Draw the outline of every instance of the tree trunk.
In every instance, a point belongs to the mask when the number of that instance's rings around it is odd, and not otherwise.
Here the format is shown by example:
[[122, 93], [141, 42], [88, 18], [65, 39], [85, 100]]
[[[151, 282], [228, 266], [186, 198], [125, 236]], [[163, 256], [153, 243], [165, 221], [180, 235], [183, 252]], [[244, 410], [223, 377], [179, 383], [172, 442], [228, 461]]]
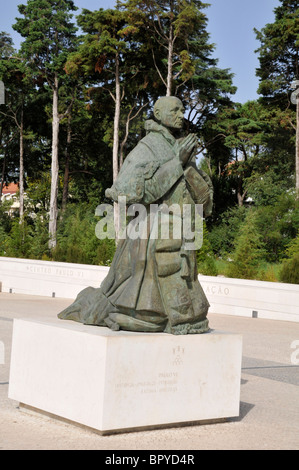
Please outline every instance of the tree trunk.
[[115, 84], [116, 88], [115, 101], [114, 127], [113, 146], [113, 181], [114, 183], [118, 175], [118, 170], [119, 166], [118, 163], [119, 141], [119, 125], [120, 117], [121, 95], [120, 88], [119, 65], [119, 56], [120, 55], [116, 54], [115, 61], [115, 77], [116, 75]]
[[125, 135], [121, 143], [120, 148], [120, 154], [119, 167], [120, 169], [122, 165], [124, 160], [124, 155], [125, 145], [126, 145], [129, 134], [130, 115], [130, 113], [127, 118], [125, 129]]
[[[119, 150], [119, 125], [120, 117], [121, 95], [120, 85], [119, 68], [119, 56], [117, 52], [115, 59], [115, 84], [116, 88], [115, 97], [115, 105], [114, 126], [113, 149], [113, 182], [115, 182], [117, 178], [118, 174], [119, 166], [118, 158]], [[119, 212], [118, 205], [115, 201], [114, 206], [114, 221], [116, 242], [117, 242], [119, 233]]]
[[0, 205], [2, 201], [1, 199], [3, 190], [5, 174], [6, 162], [6, 157], [7, 157], [6, 153], [6, 149], [5, 149], [3, 158], [2, 171], [0, 186]]
[[296, 191], [297, 199], [299, 199], [299, 94], [297, 94], [296, 107]]
[[173, 61], [173, 27], [171, 23], [169, 32], [168, 51], [168, 68], [167, 81], [167, 85], [166, 96], [171, 96], [172, 94], [172, 89]]
[[58, 102], [58, 77], [56, 73], [55, 77], [53, 91], [53, 106], [52, 137], [52, 151], [51, 174], [51, 185], [50, 206], [49, 229], [49, 248], [53, 249], [56, 245], [57, 218], [58, 212], [57, 200], [58, 190], [59, 165], [58, 158], [59, 130], [59, 125]]
[[247, 193], [247, 191], [246, 189], [243, 193], [242, 182], [241, 180], [238, 185], [237, 192], [237, 198], [239, 207], [242, 207], [244, 204], [244, 200]]
[[65, 152], [65, 162], [64, 181], [63, 185], [62, 206], [62, 213], [65, 211], [67, 203], [68, 198], [69, 178], [69, 169], [70, 155], [69, 150], [71, 142], [72, 135], [71, 134], [71, 114], [68, 115], [67, 130], [67, 142]]
[[134, 115], [132, 115], [135, 105], [131, 108], [127, 116], [125, 128], [125, 134], [123, 139], [120, 145], [120, 152], [119, 165], [119, 169], [120, 169], [123, 163], [124, 159], [124, 152], [126, 144], [128, 139], [129, 133], [130, 122], [139, 115], [143, 108], [144, 109], [149, 103], [147, 102], [142, 105], [139, 108]]
[[22, 105], [21, 113], [20, 132], [20, 158], [19, 167], [20, 165], [19, 174], [19, 202], [20, 206], [19, 211], [20, 224], [22, 224], [24, 220], [24, 119], [23, 102]]

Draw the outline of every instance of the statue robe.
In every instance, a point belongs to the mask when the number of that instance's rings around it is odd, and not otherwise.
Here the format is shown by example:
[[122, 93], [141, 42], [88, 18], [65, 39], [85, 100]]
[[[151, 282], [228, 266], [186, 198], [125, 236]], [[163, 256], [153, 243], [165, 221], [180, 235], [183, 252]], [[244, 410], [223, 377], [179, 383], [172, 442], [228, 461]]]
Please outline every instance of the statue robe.
[[[60, 318], [73, 320], [92, 325], [107, 326], [113, 329], [124, 329], [133, 331], [164, 332], [175, 334], [200, 333], [209, 330], [207, 316], [209, 305], [197, 277], [196, 251], [186, 249], [184, 237], [171, 236], [166, 239], [161, 237], [161, 231], [164, 221], [170, 221], [170, 236], [172, 227], [178, 224], [183, 228], [183, 204], [203, 204], [205, 215], [209, 215], [212, 205], [212, 188], [209, 178], [191, 162], [184, 169], [178, 157], [178, 142], [166, 128], [151, 120], [146, 122], [147, 134], [127, 157], [113, 186], [106, 191], [106, 196], [116, 202], [119, 196], [125, 196], [127, 205], [142, 203], [147, 209], [145, 219], [142, 223], [147, 232], [147, 237], [133, 239], [128, 237], [119, 241], [116, 252], [107, 276], [99, 288], [88, 288], [83, 290], [72, 305], [59, 314]], [[153, 218], [150, 208], [152, 204], [170, 206], [176, 203], [182, 210], [178, 213], [170, 214], [168, 219], [162, 218], [159, 210]]]

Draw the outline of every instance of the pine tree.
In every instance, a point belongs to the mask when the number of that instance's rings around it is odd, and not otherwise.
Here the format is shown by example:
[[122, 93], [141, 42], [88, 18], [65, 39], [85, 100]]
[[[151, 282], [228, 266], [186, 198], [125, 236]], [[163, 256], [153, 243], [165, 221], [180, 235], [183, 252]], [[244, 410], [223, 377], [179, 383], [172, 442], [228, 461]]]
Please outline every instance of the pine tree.
[[[263, 95], [269, 103], [284, 110], [290, 107], [294, 110], [294, 104], [290, 100], [292, 92], [292, 83], [297, 83], [299, 79], [299, 9], [298, 0], [280, 0], [281, 5], [274, 9], [275, 15], [275, 22], [266, 25], [261, 31], [255, 30], [257, 38], [261, 44], [260, 48], [258, 49], [260, 65], [257, 71], [257, 75], [260, 79], [258, 92]], [[297, 105], [297, 120], [295, 111], [292, 112], [292, 117], [286, 116], [290, 121], [292, 126], [296, 132], [296, 149], [295, 153], [296, 171], [296, 187], [299, 197], [299, 94], [297, 89], [297, 99], [295, 100]]]
[[4, 94], [4, 99], [5, 103], [0, 105], [0, 148], [1, 168], [0, 172], [1, 176], [0, 185], [0, 206], [1, 204], [1, 199], [4, 183], [6, 178], [7, 170], [7, 165], [9, 145], [14, 139], [14, 135], [10, 129], [14, 127], [12, 121], [7, 119], [7, 98], [5, 95], [7, 94], [6, 89], [8, 84], [6, 77], [4, 79], [4, 73], [6, 68], [5, 64], [7, 59], [15, 52], [12, 39], [10, 35], [5, 32], [0, 32], [0, 78], [3, 82]]
[[296, 284], [299, 284], [299, 233], [292, 241], [289, 245], [286, 251], [288, 259], [283, 262], [282, 267], [280, 271], [279, 276], [281, 282]]
[[[144, 68], [145, 56], [141, 54], [142, 46], [142, 39], [139, 35], [139, 44], [134, 35], [137, 29], [129, 27], [126, 12], [115, 9], [100, 10], [92, 12], [84, 8], [77, 22], [85, 34], [81, 38], [81, 43], [76, 52], [69, 57], [66, 68], [70, 75], [84, 76], [86, 82], [91, 84], [93, 99], [99, 94], [105, 93], [112, 98], [114, 108], [112, 150], [113, 181], [116, 180], [123, 158], [123, 150], [128, 137], [130, 123], [148, 104], [144, 91], [147, 85], [143, 74]], [[120, 126], [122, 114], [125, 122], [124, 138], [120, 146], [121, 131]], [[115, 203], [115, 223], [116, 239], [118, 232], [118, 209]], [[125, 114], [123, 103], [126, 103], [127, 110]]]
[[209, 233], [205, 221], [203, 221], [203, 229], [202, 236], [203, 234], [203, 239], [201, 248], [197, 252], [197, 261], [199, 273], [204, 275], [215, 276], [219, 273], [218, 272], [215, 261], [215, 257], [213, 251], [209, 238]]
[[255, 219], [255, 211], [250, 210], [246, 218], [244, 223], [241, 227], [238, 235], [236, 238], [235, 250], [232, 254], [232, 259], [226, 273], [228, 277], [246, 279], [255, 279], [258, 272], [259, 263], [264, 254], [264, 250], [262, 241], [257, 229]]
[[196, 61], [199, 57], [206, 59], [213, 49], [213, 45], [208, 43], [208, 34], [206, 30], [207, 18], [202, 10], [208, 6], [199, 0], [177, 0], [150, 0], [146, 1], [134, 0], [128, 0], [124, 2], [118, 2], [119, 8], [126, 9], [131, 27], [138, 28], [148, 46], [148, 53], [152, 56], [153, 65], [165, 87], [165, 96], [178, 95], [178, 91], [182, 92], [182, 87], [195, 75]]
[[24, 166], [24, 155], [25, 139], [29, 137], [30, 133], [26, 133], [25, 116], [26, 112], [26, 108], [30, 105], [30, 101], [32, 97], [33, 85], [30, 79], [30, 72], [23, 59], [15, 51], [11, 51], [11, 56], [2, 59], [0, 65], [0, 78], [4, 81], [5, 85], [6, 103], [1, 107], [0, 114], [9, 119], [13, 127], [18, 134], [19, 138], [19, 201], [20, 205], [19, 212], [20, 223], [22, 223], [24, 218], [24, 179], [25, 175]]
[[25, 38], [21, 45], [20, 51], [24, 58], [29, 62], [32, 72], [41, 84], [46, 82], [52, 92], [52, 151], [50, 217], [49, 221], [50, 247], [53, 248], [56, 244], [56, 237], [58, 208], [57, 201], [59, 164], [58, 146], [59, 142], [59, 126], [68, 109], [63, 114], [59, 114], [59, 92], [61, 84], [67, 77], [64, 68], [67, 56], [72, 50], [76, 41], [76, 33], [77, 29], [71, 21], [72, 16], [70, 12], [77, 9], [72, 0], [28, 0], [27, 5], [19, 5], [18, 9], [23, 18], [18, 18], [13, 28]]

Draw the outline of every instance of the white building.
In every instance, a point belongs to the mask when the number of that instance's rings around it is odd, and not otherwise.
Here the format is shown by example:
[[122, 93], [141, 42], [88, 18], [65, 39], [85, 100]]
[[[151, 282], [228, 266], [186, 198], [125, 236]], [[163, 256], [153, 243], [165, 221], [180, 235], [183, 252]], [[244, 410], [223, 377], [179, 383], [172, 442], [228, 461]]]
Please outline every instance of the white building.
[[10, 207], [9, 211], [9, 215], [12, 215], [14, 211], [20, 210], [19, 209], [20, 205], [19, 200], [19, 198], [17, 194], [19, 190], [19, 188], [18, 184], [13, 183], [9, 183], [8, 185], [3, 186], [1, 198], [1, 202], [3, 203], [6, 201], [13, 201], [11, 206]]

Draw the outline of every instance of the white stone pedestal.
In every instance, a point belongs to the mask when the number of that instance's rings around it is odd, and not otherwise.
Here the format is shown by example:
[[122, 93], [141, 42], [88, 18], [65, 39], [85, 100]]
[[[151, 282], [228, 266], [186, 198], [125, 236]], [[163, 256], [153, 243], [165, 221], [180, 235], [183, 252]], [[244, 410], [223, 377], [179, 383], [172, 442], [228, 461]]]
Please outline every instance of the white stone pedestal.
[[56, 319], [50, 321], [22, 320], [14, 320], [12, 351], [9, 387], [9, 398], [34, 408], [103, 432], [113, 432], [124, 430], [212, 420], [238, 416], [239, 412], [242, 339], [240, 335], [212, 331], [205, 334], [178, 336], [161, 333], [114, 332], [106, 328], [87, 326], [75, 322]]

